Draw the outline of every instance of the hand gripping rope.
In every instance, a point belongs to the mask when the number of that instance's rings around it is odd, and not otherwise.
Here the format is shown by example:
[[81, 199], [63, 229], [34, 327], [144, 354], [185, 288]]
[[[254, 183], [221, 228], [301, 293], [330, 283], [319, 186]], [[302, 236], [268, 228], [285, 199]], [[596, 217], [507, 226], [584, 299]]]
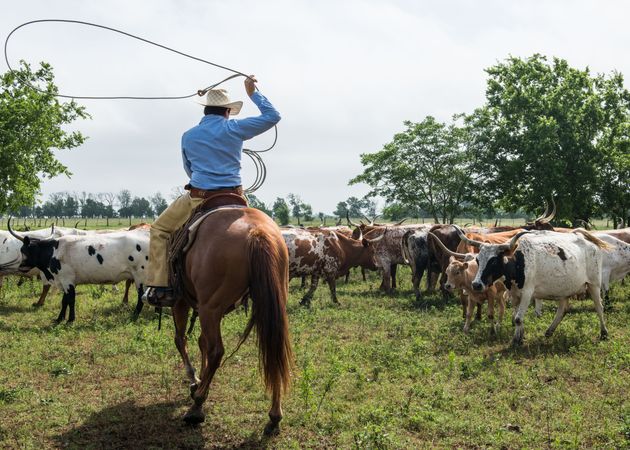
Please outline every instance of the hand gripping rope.
[[[18, 30], [29, 25], [41, 23], [61, 23], [82, 25], [106, 30], [123, 35], [160, 48], [190, 59], [210, 65], [234, 73], [228, 77], [203, 89], [190, 94], [175, 96], [83, 96], [57, 93], [56, 97], [71, 99], [104, 100], [177, 100], [191, 98], [195, 96], [203, 96], [207, 91], [215, 88], [227, 81], [242, 76], [248, 78], [244, 73], [180, 51], [152, 41], [111, 27], [83, 21], [64, 19], [41, 19], [26, 22], [16, 27], [7, 35], [4, 45], [4, 58], [10, 72], [17, 76], [8, 59], [8, 43], [12, 35]], [[276, 126], [274, 126], [274, 139], [270, 147], [260, 150], [255, 150], [244, 148], [243, 152], [253, 161], [256, 171], [256, 176], [252, 185], [245, 189], [245, 193], [253, 193], [262, 186], [266, 178], [266, 167], [260, 155], [272, 149], [276, 144], [278, 135]], [[43, 90], [33, 85], [27, 80], [20, 80], [26, 85], [37, 92], [44, 92]]]

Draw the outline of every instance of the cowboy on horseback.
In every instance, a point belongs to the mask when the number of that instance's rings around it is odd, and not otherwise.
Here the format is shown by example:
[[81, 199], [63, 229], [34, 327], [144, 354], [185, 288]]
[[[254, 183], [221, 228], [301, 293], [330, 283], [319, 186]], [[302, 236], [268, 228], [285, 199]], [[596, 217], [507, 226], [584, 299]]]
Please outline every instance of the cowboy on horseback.
[[229, 115], [237, 115], [242, 107], [243, 101], [231, 102], [225, 89], [209, 90], [203, 100], [198, 102], [204, 106], [204, 116], [198, 125], [185, 132], [182, 137], [182, 153], [184, 169], [191, 180], [185, 187], [186, 192], [173, 202], [153, 223], [150, 233], [150, 247], [147, 284], [148, 288], [145, 293], [143, 299], [153, 306], [172, 307], [175, 301], [172, 287], [168, 286], [168, 240], [171, 234], [182, 226], [190, 217], [194, 209], [208, 197], [220, 192], [233, 193], [243, 196], [241, 181], [241, 161], [243, 142], [265, 132], [279, 122], [280, 115], [266, 97], [256, 90], [255, 84], [257, 81], [253, 75], [245, 79], [245, 91], [260, 111], [260, 115], [239, 120], [229, 119]]

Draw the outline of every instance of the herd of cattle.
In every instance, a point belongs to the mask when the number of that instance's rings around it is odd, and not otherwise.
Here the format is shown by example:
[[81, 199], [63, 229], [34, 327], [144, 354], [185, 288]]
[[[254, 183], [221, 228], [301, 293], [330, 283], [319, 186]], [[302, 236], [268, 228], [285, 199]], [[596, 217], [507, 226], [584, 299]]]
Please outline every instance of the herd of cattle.
[[[536, 313], [540, 315], [543, 299], [558, 300], [557, 314], [545, 334], [551, 336], [567, 310], [569, 297], [588, 295], [592, 298], [600, 321], [601, 338], [607, 337], [601, 294], [607, 299], [610, 282], [624, 278], [630, 271], [630, 228], [591, 232], [581, 229], [555, 228], [549, 224], [555, 213], [546, 213], [523, 227], [459, 227], [455, 225], [403, 224], [354, 223], [348, 218], [348, 226], [298, 228], [286, 227], [281, 229], [290, 257], [290, 277], [310, 278], [312, 283], [300, 302], [309, 305], [321, 277], [327, 281], [333, 302], [337, 302], [336, 281], [356, 266], [363, 270], [378, 270], [382, 275], [381, 289], [390, 294], [396, 287], [396, 269], [399, 264], [411, 265], [413, 286], [417, 300], [422, 301], [420, 283], [426, 272], [428, 291], [434, 291], [439, 278], [439, 290], [445, 298], [458, 291], [462, 303], [465, 332], [469, 330], [473, 313], [477, 305], [477, 319], [481, 319], [481, 305], [487, 301], [487, 313], [492, 333], [501, 324], [507, 300], [511, 301], [515, 328], [514, 343], [521, 343], [524, 335], [523, 318], [532, 299], [536, 302]], [[69, 321], [75, 320], [75, 287], [80, 284], [117, 283], [127, 279], [126, 302], [129, 285], [135, 282], [138, 298], [135, 314], [140, 314], [142, 307], [141, 296], [145, 283], [149, 254], [149, 225], [143, 225], [129, 230], [89, 231], [60, 227], [30, 232], [0, 231], [0, 276], [20, 274], [40, 277], [44, 289], [36, 305], [41, 305], [51, 285], [63, 291], [62, 306], [57, 321], [64, 320], [69, 307]], [[499, 309], [495, 319], [495, 306]]]

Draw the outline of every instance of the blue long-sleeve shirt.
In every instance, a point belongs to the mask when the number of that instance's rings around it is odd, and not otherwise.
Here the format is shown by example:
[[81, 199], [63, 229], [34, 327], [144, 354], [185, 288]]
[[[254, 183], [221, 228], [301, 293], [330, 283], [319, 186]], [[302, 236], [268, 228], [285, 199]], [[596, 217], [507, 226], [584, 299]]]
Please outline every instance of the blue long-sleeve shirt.
[[273, 106], [262, 94], [256, 92], [250, 97], [262, 114], [258, 116], [241, 119], [226, 119], [225, 117], [211, 114], [203, 117], [198, 125], [185, 132], [182, 137], [182, 153], [184, 169], [190, 178], [190, 183], [193, 187], [206, 190], [237, 186], [241, 184], [241, 160], [243, 141], [250, 139], [266, 131], [278, 123], [281, 117], [277, 110]]

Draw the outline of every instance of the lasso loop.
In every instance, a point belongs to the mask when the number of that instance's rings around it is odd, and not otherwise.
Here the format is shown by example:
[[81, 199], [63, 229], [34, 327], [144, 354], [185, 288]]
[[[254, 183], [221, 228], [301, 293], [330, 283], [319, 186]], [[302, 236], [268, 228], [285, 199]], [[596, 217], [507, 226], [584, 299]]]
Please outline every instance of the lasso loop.
[[[103, 29], [129, 37], [190, 59], [232, 72], [234, 74], [205, 88], [190, 94], [175, 96], [85, 96], [56, 93], [56, 97], [71, 99], [100, 100], [177, 100], [191, 98], [195, 96], [203, 96], [209, 90], [213, 89], [230, 80], [242, 76], [248, 78], [250, 77], [242, 72], [189, 54], [121, 30], [106, 26], [84, 21], [65, 19], [40, 19], [23, 23], [15, 28], [7, 35], [4, 45], [4, 57], [9, 71], [27, 86], [38, 92], [48, 93], [24, 79], [20, 79], [16, 71], [12, 68], [8, 58], [8, 43], [12, 35], [18, 30], [29, 25], [41, 23], [63, 23], [76, 24]], [[249, 187], [245, 189], [245, 193], [252, 193], [261, 187], [266, 178], [266, 166], [258, 153], [263, 153], [272, 149], [277, 141], [277, 126], [274, 126], [274, 140], [270, 147], [261, 150], [243, 149], [243, 153], [251, 158], [256, 169], [256, 177], [254, 183]]]

